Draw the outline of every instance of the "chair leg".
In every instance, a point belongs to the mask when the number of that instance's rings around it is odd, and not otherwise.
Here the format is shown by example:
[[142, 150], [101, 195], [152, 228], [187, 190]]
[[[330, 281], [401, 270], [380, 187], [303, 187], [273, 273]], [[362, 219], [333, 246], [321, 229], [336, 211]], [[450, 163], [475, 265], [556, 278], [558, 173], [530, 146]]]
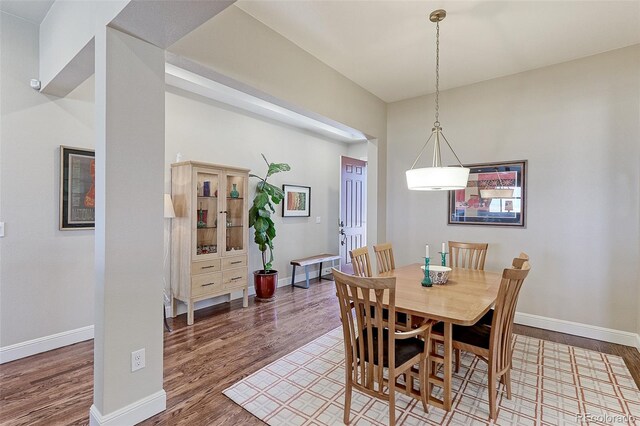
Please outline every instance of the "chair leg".
[[504, 373], [503, 378], [503, 379], [506, 389], [507, 399], [511, 400], [512, 393], [511, 384], [510, 372], [510, 368]]
[[430, 393], [430, 385], [428, 379], [430, 376], [430, 364], [429, 357], [425, 356], [420, 366], [420, 390], [421, 400], [425, 413], [429, 412], [428, 406], [428, 402]]
[[350, 416], [350, 410], [352, 394], [352, 387], [351, 380], [347, 379], [345, 392], [344, 415], [343, 419], [344, 423], [344, 424], [348, 425], [349, 424]]
[[459, 373], [460, 363], [460, 349], [456, 349], [454, 350], [455, 356], [455, 373]]
[[389, 391], [389, 426], [395, 426], [395, 385], [396, 377], [392, 377], [391, 371], [389, 371], [389, 379], [388, 383]]
[[488, 383], [489, 403], [490, 419], [495, 421], [496, 417], [496, 409], [497, 391], [495, 374], [492, 370], [490, 365], [488, 376]]

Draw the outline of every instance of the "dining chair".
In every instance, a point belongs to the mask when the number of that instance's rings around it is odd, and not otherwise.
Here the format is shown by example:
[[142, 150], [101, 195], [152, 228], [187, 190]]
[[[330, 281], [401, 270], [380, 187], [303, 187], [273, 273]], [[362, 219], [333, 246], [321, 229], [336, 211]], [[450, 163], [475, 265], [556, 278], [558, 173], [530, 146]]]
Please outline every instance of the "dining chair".
[[370, 259], [367, 246], [354, 249], [349, 252], [353, 267], [354, 275], [362, 277], [370, 277], [372, 276]]
[[373, 246], [376, 257], [378, 273], [388, 272], [389, 271], [395, 269], [395, 263], [394, 259], [392, 243], [386, 242], [388, 243], [383, 243]]
[[[511, 399], [511, 380], [510, 376], [512, 359], [512, 334], [513, 322], [519, 293], [523, 283], [530, 270], [530, 264], [525, 259], [520, 268], [508, 268], [503, 271], [502, 278], [495, 305], [493, 317], [490, 325], [478, 323], [472, 326], [453, 326], [453, 348], [473, 353], [488, 364], [488, 388], [490, 419], [496, 420], [497, 408], [497, 389], [496, 380], [500, 380], [506, 388], [507, 399]], [[436, 329], [433, 336], [436, 337]]]
[[526, 253], [522, 252], [521, 252], [518, 257], [514, 258], [512, 262], [512, 266], [517, 269], [521, 269], [524, 262], [528, 261], [529, 257]]
[[[430, 375], [428, 358], [430, 334], [433, 321], [429, 320], [411, 332], [395, 332], [395, 299], [396, 277], [362, 277], [345, 274], [334, 268], [333, 273], [340, 309], [344, 341], [346, 386], [344, 412], [344, 423], [349, 424], [352, 393], [354, 388], [370, 396], [389, 401], [389, 425], [395, 425], [395, 397], [396, 389], [410, 395], [413, 391], [413, 384], [405, 386], [396, 382], [400, 375], [410, 375], [413, 366], [418, 365], [421, 400], [424, 410], [428, 413], [427, 379]], [[385, 320], [382, 313], [384, 299], [388, 300], [388, 308], [391, 315]], [[389, 392], [384, 393], [385, 385]], [[384, 375], [385, 367], [388, 374]]]
[[458, 267], [477, 270], [484, 270], [486, 254], [488, 247], [488, 243], [472, 243], [449, 241], [449, 267]]
[[[484, 270], [486, 254], [488, 247], [488, 243], [473, 243], [449, 241], [449, 267], [458, 267], [477, 270]], [[455, 372], [459, 372], [460, 358], [460, 350], [454, 350], [455, 362], [454, 361]]]
[[[387, 242], [373, 246], [376, 257], [378, 274], [391, 271], [395, 269], [395, 264], [392, 243]], [[412, 320], [411, 315], [403, 313], [396, 313], [396, 329], [399, 330], [410, 331], [412, 328]], [[386, 308], [384, 314], [387, 315]]]
[[[529, 261], [529, 257], [526, 253], [522, 252], [517, 257], [513, 259], [512, 264], [513, 268], [517, 269], [521, 269], [524, 262]], [[477, 324], [483, 324], [490, 325], [493, 319], [494, 309], [495, 308], [491, 308], [488, 312], [481, 317]]]

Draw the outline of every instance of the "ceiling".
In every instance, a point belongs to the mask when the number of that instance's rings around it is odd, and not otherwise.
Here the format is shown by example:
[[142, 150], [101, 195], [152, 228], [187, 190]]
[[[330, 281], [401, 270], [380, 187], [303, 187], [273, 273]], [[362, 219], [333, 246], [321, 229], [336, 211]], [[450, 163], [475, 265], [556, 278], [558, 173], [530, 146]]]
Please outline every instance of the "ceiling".
[[[564, 1], [480, 0], [467, 1], [383, 0], [290, 0], [286, 1], [264, 0], [239, 0], [233, 7], [238, 7], [353, 81], [385, 101], [390, 102], [435, 92], [435, 25], [427, 19], [431, 11], [440, 8], [447, 9], [447, 17], [441, 24], [441, 89], [457, 87], [567, 61], [635, 44], [640, 43], [640, 1]], [[0, 10], [39, 24], [55, 0], [0, 0]], [[206, 47], [209, 40], [191, 40]], [[206, 38], [207, 31], [196, 32]]]
[[395, 0], [347, 1], [312, 0], [308, 1], [263, 1], [239, 0], [235, 5], [353, 81], [385, 101], [390, 102], [435, 92], [435, 24], [428, 20], [429, 12], [439, 8], [447, 9], [447, 17], [440, 25], [441, 90], [517, 73], [640, 43], [640, 1], [491, 1], [485, 0], [463, 1], [399, 1]]
[[0, 0], [0, 11], [16, 16], [20, 17], [36, 24], [40, 24], [48, 12], [55, 0]]

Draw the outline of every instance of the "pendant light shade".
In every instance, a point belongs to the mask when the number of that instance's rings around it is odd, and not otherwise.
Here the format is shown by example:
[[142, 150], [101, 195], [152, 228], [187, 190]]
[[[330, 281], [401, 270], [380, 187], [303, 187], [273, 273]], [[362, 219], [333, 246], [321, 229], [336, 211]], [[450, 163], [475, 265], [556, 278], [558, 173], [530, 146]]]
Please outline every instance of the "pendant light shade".
[[447, 190], [453, 190], [464, 189], [467, 185], [470, 169], [462, 167], [423, 167], [425, 168], [411, 169], [406, 171], [407, 186], [411, 190], [430, 191]]
[[[432, 191], [456, 190], [466, 188], [470, 169], [463, 167], [458, 157], [444, 135], [439, 120], [439, 22], [443, 20], [446, 16], [446, 10], [439, 9], [430, 14], [430, 21], [436, 23], [436, 108], [434, 127], [431, 135], [420, 151], [411, 168], [406, 171], [407, 186], [409, 190]], [[442, 166], [441, 157], [440, 144], [441, 138], [446, 143], [458, 162], [459, 166], [448, 167]], [[434, 146], [432, 167], [414, 168], [428, 144], [434, 138]]]

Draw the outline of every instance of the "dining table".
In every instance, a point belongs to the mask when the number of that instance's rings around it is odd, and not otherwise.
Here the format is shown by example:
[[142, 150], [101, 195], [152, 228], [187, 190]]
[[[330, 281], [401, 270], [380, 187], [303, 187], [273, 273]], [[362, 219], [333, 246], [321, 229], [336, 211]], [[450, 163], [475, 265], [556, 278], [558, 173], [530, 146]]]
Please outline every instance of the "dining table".
[[[450, 412], [452, 404], [452, 384], [453, 364], [452, 329], [453, 325], [467, 326], [475, 324], [495, 303], [500, 285], [502, 273], [497, 272], [459, 268], [454, 267], [449, 273], [448, 280], [445, 284], [433, 284], [430, 288], [420, 284], [424, 277], [424, 272], [419, 263], [404, 266], [379, 274], [380, 277], [396, 277], [395, 304], [396, 313], [405, 313], [415, 319], [431, 319], [443, 322], [443, 335], [432, 335], [432, 339], [441, 343], [444, 347], [442, 355], [431, 354], [432, 360], [442, 365], [443, 371], [442, 378], [437, 377], [433, 372], [429, 380], [430, 384], [442, 387], [442, 400], [431, 394], [431, 386], [425, 387], [430, 392], [429, 403]], [[382, 302], [388, 306], [388, 298]]]

